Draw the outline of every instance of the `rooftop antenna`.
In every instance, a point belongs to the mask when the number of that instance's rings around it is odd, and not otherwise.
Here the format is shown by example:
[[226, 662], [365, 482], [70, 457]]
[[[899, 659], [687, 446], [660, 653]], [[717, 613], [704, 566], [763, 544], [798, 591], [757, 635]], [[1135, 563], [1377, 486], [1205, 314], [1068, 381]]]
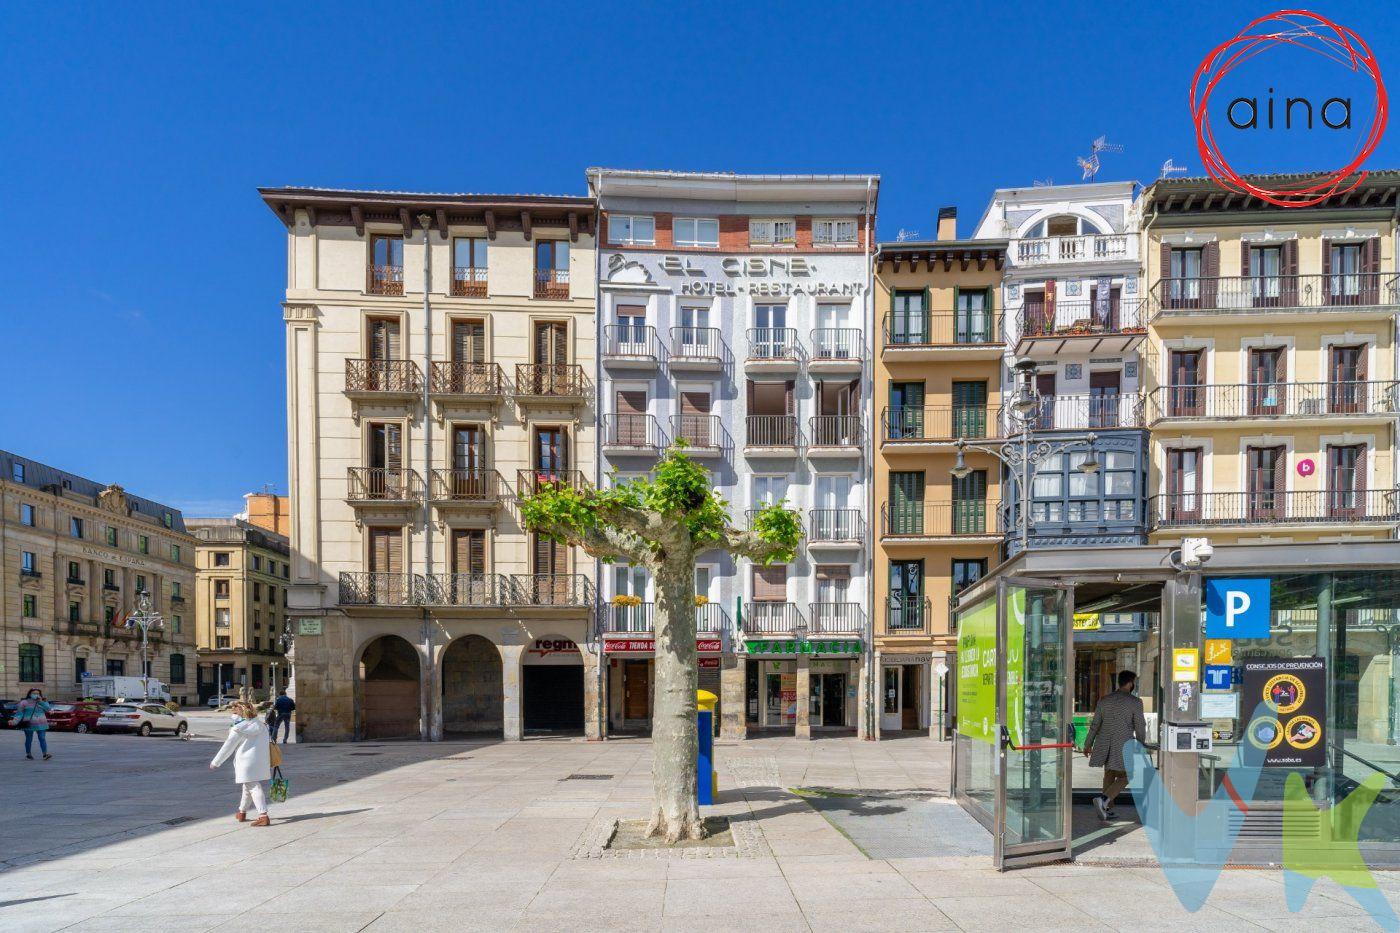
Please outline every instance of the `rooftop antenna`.
[[1160, 179], [1165, 179], [1176, 174], [1184, 174], [1188, 172], [1188, 167], [1184, 166], [1175, 166], [1174, 162], [1170, 157], [1161, 167]]
[[1100, 153], [1121, 153], [1123, 149], [1122, 145], [1109, 143], [1105, 134], [1092, 141], [1090, 155], [1086, 158], [1081, 157], [1076, 159], [1077, 163], [1082, 171], [1082, 178], [1086, 181], [1093, 181], [1101, 166]]
[[895, 239], [899, 242], [914, 240], [918, 237], [918, 230], [908, 230], [904, 228], [900, 228]]
[[1041, 180], [1033, 180], [1033, 187], [1047, 187], [1055, 185], [1052, 177]]

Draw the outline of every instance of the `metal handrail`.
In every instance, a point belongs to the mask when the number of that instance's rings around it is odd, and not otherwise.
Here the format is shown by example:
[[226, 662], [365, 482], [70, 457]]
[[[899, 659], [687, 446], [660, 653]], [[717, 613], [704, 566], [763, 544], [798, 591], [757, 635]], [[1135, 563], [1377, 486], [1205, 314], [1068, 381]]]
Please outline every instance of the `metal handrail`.
[[1021, 337], [1057, 337], [1140, 332], [1146, 328], [1145, 302], [1141, 299], [1125, 300], [1103, 304], [1091, 300], [1057, 300], [1052, 303], [1023, 305], [1019, 314], [1019, 333]]
[[816, 542], [837, 542], [862, 541], [865, 536], [865, 521], [863, 512], [858, 509], [815, 509], [808, 512], [809, 540]]
[[670, 331], [670, 358], [672, 363], [689, 361], [698, 362], [724, 362], [728, 357], [728, 349], [723, 340], [719, 328], [674, 326]]
[[882, 335], [885, 348], [947, 347], [973, 345], [997, 345], [1005, 342], [1002, 332], [1002, 315], [1000, 311], [985, 309], [972, 311], [930, 311], [919, 310], [887, 312], [882, 323]]
[[812, 357], [813, 362], [846, 360], [859, 361], [864, 359], [865, 353], [864, 332], [858, 328], [818, 328], [811, 331]]
[[516, 390], [518, 394], [528, 396], [582, 398], [588, 394], [588, 381], [580, 364], [533, 364], [517, 363], [516, 368]]
[[603, 326], [603, 340], [600, 352], [605, 359], [613, 357], [653, 359], [658, 361], [666, 359], [666, 350], [657, 335], [655, 327], [650, 325], [611, 324]]
[[789, 602], [773, 601], [752, 601], [744, 604], [743, 630], [748, 633], [765, 634], [789, 634], [806, 621], [797, 606]]
[[800, 359], [801, 349], [796, 328], [783, 327], [754, 327], [747, 330], [748, 352], [750, 360], [784, 360], [795, 361]]
[[422, 387], [422, 374], [416, 362], [410, 360], [392, 359], [372, 359], [353, 358], [345, 360], [345, 384], [347, 392], [376, 392], [406, 394], [418, 394]]
[[501, 574], [479, 573], [442, 573], [418, 576], [418, 602], [427, 605], [469, 607], [481, 606], [486, 607], [507, 605], [510, 588], [508, 577]]
[[554, 486], [566, 486], [580, 490], [591, 488], [591, 484], [582, 471], [570, 470], [519, 469], [517, 473], [516, 491], [518, 496], [525, 497], [536, 494], [542, 490]]
[[881, 414], [881, 438], [884, 443], [954, 441], [958, 439], [983, 439], [1006, 436], [999, 432], [1001, 425], [1000, 411], [989, 406], [904, 406], [883, 408]]
[[1296, 275], [1189, 277], [1163, 277], [1152, 286], [1150, 304], [1153, 315], [1180, 311], [1253, 312], [1286, 309], [1367, 307], [1400, 304], [1400, 276], [1393, 272], [1358, 273]]
[[1400, 522], [1400, 489], [1388, 488], [1372, 490], [1314, 490], [1219, 492], [1161, 494], [1151, 497], [1150, 506], [1155, 526], [1275, 524], [1346, 524], [1364, 521]]
[[628, 447], [656, 451], [669, 446], [669, 442], [655, 418], [648, 414], [625, 413], [604, 415], [601, 420], [602, 434], [600, 441], [604, 446]]
[[927, 597], [905, 597], [890, 595], [885, 606], [885, 632], [923, 632], [929, 629], [932, 616], [932, 601]]
[[808, 605], [811, 633], [816, 634], [848, 634], [864, 632], [866, 627], [865, 607], [861, 604], [850, 602], [813, 602]]
[[687, 447], [701, 452], [716, 451], [726, 456], [733, 450], [733, 440], [725, 428], [719, 416], [708, 414], [677, 414], [671, 416], [671, 437], [676, 441], [684, 441]]
[[812, 447], [861, 447], [865, 440], [861, 417], [857, 415], [816, 415], [809, 418], [810, 442]]
[[436, 395], [462, 395], [499, 397], [505, 394], [505, 375], [500, 365], [493, 362], [433, 361], [430, 372], [430, 392]]
[[413, 501], [422, 497], [423, 489], [422, 480], [415, 470], [403, 468], [348, 467], [348, 500], [357, 502], [366, 501], [388, 501], [392, 502]]
[[963, 500], [932, 502], [926, 501], [899, 508], [887, 503], [881, 506], [881, 537], [886, 538], [937, 536], [978, 535], [989, 533], [987, 499], [968, 499]]
[[433, 469], [430, 482], [430, 498], [439, 501], [494, 503], [506, 497], [505, 480], [497, 470], [486, 469], [457, 470], [453, 469]]
[[1295, 382], [1283, 380], [1276, 382], [1256, 382], [1229, 384], [1188, 384], [1159, 387], [1152, 394], [1152, 411], [1154, 419], [1173, 418], [1229, 418], [1371, 414], [1392, 414], [1400, 412], [1396, 381], [1361, 381]]
[[517, 605], [575, 607], [591, 607], [594, 602], [592, 581], [580, 574], [537, 574], [512, 574], [512, 603]]
[[794, 415], [747, 415], [746, 420], [746, 447], [799, 447], [803, 443], [798, 426], [798, 418]]
[[472, 267], [454, 266], [452, 272], [452, 295], [458, 297], [487, 297], [487, 267]]

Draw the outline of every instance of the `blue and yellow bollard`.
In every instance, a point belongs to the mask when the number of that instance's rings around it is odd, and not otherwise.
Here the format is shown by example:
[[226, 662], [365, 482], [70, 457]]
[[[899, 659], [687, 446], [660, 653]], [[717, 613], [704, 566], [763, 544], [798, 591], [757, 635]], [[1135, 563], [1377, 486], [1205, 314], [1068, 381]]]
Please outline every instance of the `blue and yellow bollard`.
[[697, 790], [697, 802], [701, 805], [713, 805], [718, 791], [718, 779], [714, 764], [714, 717], [718, 696], [706, 690], [697, 690], [698, 745]]

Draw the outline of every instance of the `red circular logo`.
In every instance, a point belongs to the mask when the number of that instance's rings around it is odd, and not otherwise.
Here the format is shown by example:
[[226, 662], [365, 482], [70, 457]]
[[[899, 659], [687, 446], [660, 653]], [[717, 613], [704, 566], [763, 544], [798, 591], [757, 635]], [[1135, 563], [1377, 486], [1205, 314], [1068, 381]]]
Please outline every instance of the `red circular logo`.
[[1297, 470], [1298, 474], [1305, 477], [1310, 476], [1315, 472], [1315, 462], [1311, 459], [1301, 459], [1297, 465]]
[[[1352, 30], [1307, 10], [1283, 10], [1254, 20], [1235, 36], [1209, 52], [1197, 69], [1191, 85], [1191, 107], [1198, 150], [1209, 176], [1221, 185], [1233, 191], [1250, 194], [1276, 206], [1294, 208], [1317, 205], [1329, 197], [1355, 189], [1368, 175], [1360, 169], [1381, 141], [1387, 122], [1388, 102], [1378, 63], [1368, 44]], [[1370, 78], [1375, 88], [1375, 113], [1369, 130], [1352, 161], [1332, 172], [1309, 177], [1275, 189], [1260, 187], [1246, 180], [1230, 166], [1218, 146], [1209, 122], [1208, 107], [1210, 96], [1220, 81], [1241, 63], [1277, 45], [1288, 45], [1327, 57], [1353, 72], [1362, 72]]]

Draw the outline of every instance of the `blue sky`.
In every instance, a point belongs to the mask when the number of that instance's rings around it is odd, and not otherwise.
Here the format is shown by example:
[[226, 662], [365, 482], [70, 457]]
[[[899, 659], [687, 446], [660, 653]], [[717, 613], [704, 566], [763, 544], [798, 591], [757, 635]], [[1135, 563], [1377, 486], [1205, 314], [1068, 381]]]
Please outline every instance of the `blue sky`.
[[[7, 7], [0, 29], [0, 196], [10, 218], [2, 309], [7, 346], [0, 446], [201, 514], [229, 514], [264, 483], [286, 492], [281, 227], [256, 197], [256, 186], [286, 184], [438, 191], [585, 193], [585, 166], [776, 172], [879, 172], [883, 177], [879, 234], [892, 239], [901, 228], [931, 236], [937, 207], [955, 203], [966, 236], [995, 187], [1079, 180], [1075, 159], [1102, 133], [1126, 151], [1105, 157], [1100, 180], [1152, 180], [1168, 157], [1200, 173], [1186, 100], [1191, 74], [1204, 52], [1271, 7], [1249, 4], [902, 4], [534, 4], [518, 7], [381, 3], [32, 5]], [[1328, 168], [1340, 148], [1336, 136], [1259, 132], [1231, 140], [1242, 164], [1259, 171]], [[1362, 32], [1390, 72], [1400, 60], [1400, 21], [1385, 4], [1329, 3], [1313, 8]], [[1333, 67], [1294, 59], [1241, 72], [1240, 85], [1288, 81], [1277, 93], [1362, 88]], [[1400, 167], [1396, 130], [1390, 133], [1370, 165]]]

